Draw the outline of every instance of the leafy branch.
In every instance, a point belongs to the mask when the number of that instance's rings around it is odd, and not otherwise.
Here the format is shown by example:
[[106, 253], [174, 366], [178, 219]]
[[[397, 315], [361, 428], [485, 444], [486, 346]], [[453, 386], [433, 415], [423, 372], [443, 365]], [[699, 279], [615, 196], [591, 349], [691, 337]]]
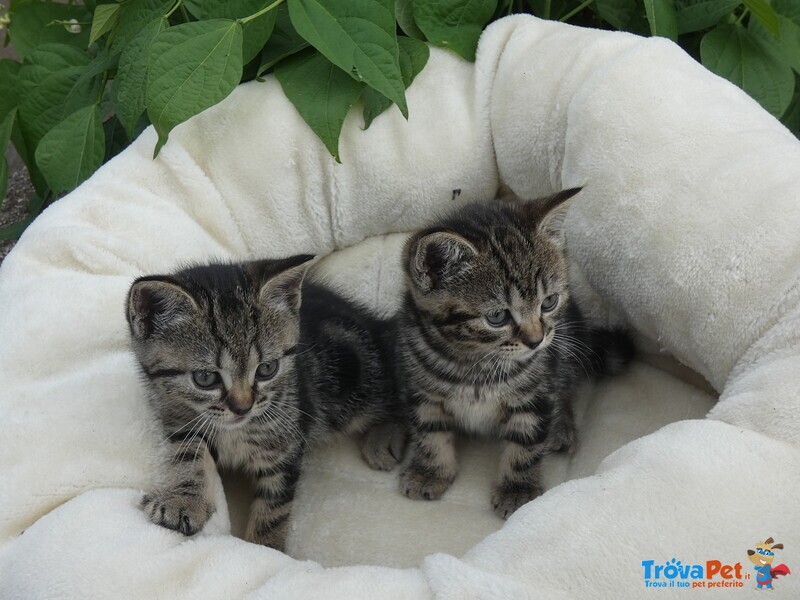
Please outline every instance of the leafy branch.
[[[365, 128], [394, 105], [407, 117], [406, 91], [429, 59], [428, 43], [451, 50], [467, 60], [474, 60], [478, 38], [486, 24], [507, 14], [525, 12], [547, 19], [672, 39], [711, 70], [737, 84], [800, 136], [800, 3], [796, 0], [123, 0], [87, 0], [66, 3], [54, 0], [12, 0], [9, 11], [0, 14], [0, 28], [6, 28], [21, 61], [0, 60], [0, 147], [5, 151], [12, 143], [26, 164], [36, 191], [33, 213], [25, 222], [0, 231], [0, 238], [17, 235], [44, 204], [73, 189], [152, 124], [159, 135], [155, 155], [162, 149], [174, 127], [224, 99], [240, 83], [273, 71], [290, 101], [336, 159], [342, 123], [353, 106], [362, 111]], [[0, 164], [0, 198], [5, 196], [8, 168], [5, 159]]]

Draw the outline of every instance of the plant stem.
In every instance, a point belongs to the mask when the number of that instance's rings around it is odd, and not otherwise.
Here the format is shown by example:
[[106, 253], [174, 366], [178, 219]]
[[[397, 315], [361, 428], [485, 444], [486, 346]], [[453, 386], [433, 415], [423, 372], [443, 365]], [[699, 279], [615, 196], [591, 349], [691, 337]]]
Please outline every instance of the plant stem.
[[165, 16], [164, 18], [167, 19], [182, 5], [182, 0], [177, 0], [176, 4], [175, 4]]
[[103, 97], [105, 90], [105, 86], [108, 80], [108, 72], [104, 72], [103, 77], [102, 83], [100, 89], [97, 100], [94, 102], [99, 106], [101, 105]]
[[559, 21], [563, 22], [568, 20], [588, 7], [596, 0], [586, 0], [564, 16], [559, 19]]
[[741, 14], [735, 22], [735, 24], [739, 24], [748, 13], [750, 12], [748, 8], [745, 8]]
[[185, 22], [187, 22], [191, 21], [189, 14], [182, 2], [180, 8], [181, 14]]
[[545, 0], [543, 15], [543, 18], [549, 20], [551, 17], [551, 0]]
[[240, 25], [244, 25], [264, 14], [275, 8], [284, 2], [284, 0], [276, 0], [276, 1], [264, 8], [244, 18], [236, 20]]

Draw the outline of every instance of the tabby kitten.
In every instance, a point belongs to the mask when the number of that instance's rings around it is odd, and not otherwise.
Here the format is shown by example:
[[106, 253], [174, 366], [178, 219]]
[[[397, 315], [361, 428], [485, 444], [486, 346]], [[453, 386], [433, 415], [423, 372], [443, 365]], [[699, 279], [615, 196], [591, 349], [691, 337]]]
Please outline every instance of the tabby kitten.
[[200, 530], [214, 511], [209, 475], [216, 466], [244, 468], [255, 480], [255, 494], [246, 535], [248, 540], [283, 550], [295, 488], [306, 448], [334, 432], [364, 433], [362, 455], [371, 468], [389, 470], [402, 458], [406, 435], [398, 417], [390, 358], [392, 345], [386, 325], [323, 287], [303, 282], [311, 256], [297, 256], [285, 259], [191, 267], [166, 276], [149, 276], [136, 280], [129, 291], [127, 314], [133, 346], [149, 389], [149, 397], [170, 448], [163, 486], [143, 496], [142, 507], [153, 522], [190, 536]]
[[632, 341], [622, 332], [588, 328], [570, 297], [562, 226], [566, 201], [580, 190], [572, 189], [538, 201], [469, 205], [432, 227], [412, 236], [404, 249], [404, 266], [409, 289], [398, 317], [397, 352], [401, 392], [412, 433], [411, 459], [400, 475], [401, 492], [413, 499], [438, 499], [456, 478], [457, 466], [454, 443], [456, 430], [499, 438], [504, 441], [499, 477], [492, 494], [493, 509], [503, 519], [541, 493], [540, 458], [554, 451], [572, 449], [576, 437], [570, 400], [579, 381], [590, 373], [618, 373], [633, 355]]

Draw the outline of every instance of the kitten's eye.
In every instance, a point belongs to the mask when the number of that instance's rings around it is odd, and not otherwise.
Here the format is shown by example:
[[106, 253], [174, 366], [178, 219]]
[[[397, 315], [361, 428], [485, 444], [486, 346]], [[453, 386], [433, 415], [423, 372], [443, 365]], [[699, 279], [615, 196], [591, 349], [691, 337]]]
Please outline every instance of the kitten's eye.
[[271, 361], [265, 362], [259, 364], [256, 370], [256, 378], [263, 380], [268, 380], [273, 378], [277, 372], [279, 365], [279, 361], [276, 359]]
[[547, 312], [554, 310], [558, 303], [559, 299], [559, 294], [552, 294], [545, 298], [541, 305], [542, 311]]
[[199, 370], [193, 372], [192, 375], [193, 382], [199, 387], [205, 389], [216, 386], [221, 380], [218, 372], [215, 371]]
[[510, 314], [508, 310], [500, 310], [485, 314], [485, 318], [488, 324], [493, 327], [499, 327], [503, 326], [509, 322], [510, 318]]

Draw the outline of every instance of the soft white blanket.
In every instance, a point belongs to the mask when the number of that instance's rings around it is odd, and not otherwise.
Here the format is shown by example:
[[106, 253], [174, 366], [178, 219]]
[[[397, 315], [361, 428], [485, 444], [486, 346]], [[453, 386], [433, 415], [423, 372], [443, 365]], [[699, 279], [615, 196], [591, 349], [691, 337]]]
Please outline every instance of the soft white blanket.
[[[393, 108], [365, 131], [357, 110], [345, 122], [339, 166], [302, 122], [273, 79], [241, 86], [226, 101], [177, 129], [156, 162], [150, 159], [156, 136], [151, 131], [33, 224], [0, 270], [0, 598], [467, 598], [636, 598], [648, 593], [680, 596], [686, 589], [645, 590], [642, 561], [743, 564], [744, 588], [755, 587], [746, 550], [770, 535], [787, 546], [776, 558], [797, 572], [775, 583], [784, 598], [800, 592], [800, 142], [737, 88], [708, 73], [670, 42], [516, 17], [494, 24], [482, 38], [476, 66], [437, 49], [408, 93], [410, 121]], [[384, 311], [392, 310], [400, 283], [397, 258], [402, 235], [459, 203], [492, 197], [501, 180], [529, 198], [567, 186], [586, 185], [568, 216], [568, 236], [580, 299], [598, 321], [635, 326], [645, 349], [673, 356], [708, 380], [721, 397], [705, 419], [717, 395], [686, 371], [650, 357], [624, 377], [584, 390], [578, 402], [582, 446], [573, 458], [555, 458], [548, 463], [549, 493], [519, 510], [505, 525], [493, 516], [487, 502], [497, 454], [492, 444], [465, 444], [461, 477], [440, 503], [419, 503], [399, 496], [394, 474], [373, 473], [360, 463], [353, 445], [344, 441], [310, 456], [299, 492], [288, 556], [233, 538], [241, 518], [242, 486], [218, 487], [220, 509], [203, 532], [191, 540], [149, 523], [136, 505], [159, 463], [158, 441], [127, 346], [123, 306], [127, 286], [140, 273], [164, 271], [183, 261], [337, 251], [319, 267], [336, 286]], [[720, 587], [703, 594], [737, 593]]]

